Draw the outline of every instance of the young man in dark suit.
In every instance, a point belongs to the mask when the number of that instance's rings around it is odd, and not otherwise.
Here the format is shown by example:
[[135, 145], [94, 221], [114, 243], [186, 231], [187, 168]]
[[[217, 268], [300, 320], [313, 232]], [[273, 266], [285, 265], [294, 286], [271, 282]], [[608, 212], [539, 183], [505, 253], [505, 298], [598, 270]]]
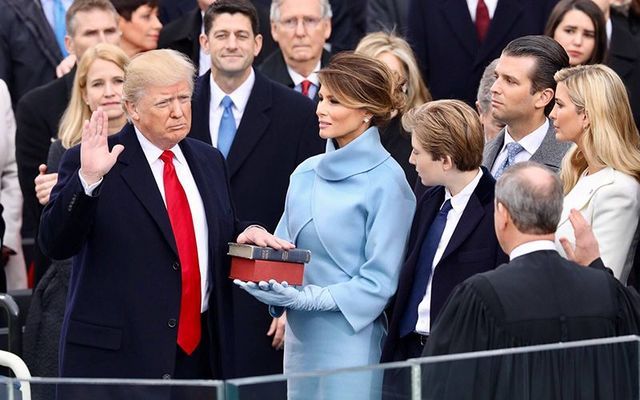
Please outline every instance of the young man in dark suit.
[[[107, 138], [107, 116], [102, 110], [96, 111], [83, 131], [82, 144], [67, 151], [62, 161], [58, 182], [44, 211], [39, 238], [46, 254], [58, 260], [74, 256], [68, 301], [61, 334], [60, 374], [64, 377], [178, 379], [223, 379], [235, 376], [234, 334], [232, 320], [235, 309], [230, 298], [229, 261], [225, 250], [229, 241], [247, 242], [278, 248], [293, 248], [259, 227], [238, 221], [230, 194], [224, 160], [218, 151], [200, 141], [186, 138], [191, 126], [191, 101], [194, 67], [186, 57], [172, 50], [153, 50], [136, 57], [127, 68], [124, 95], [126, 112], [131, 121], [119, 133]], [[133, 391], [95, 387], [99, 397], [110, 392], [111, 398], [169, 398], [168, 388]], [[58, 388], [62, 398], [101, 398], [86, 393], [87, 388]]]
[[504, 48], [495, 69], [496, 80], [491, 87], [491, 112], [493, 117], [506, 125], [493, 140], [486, 143], [483, 156], [483, 164], [496, 179], [510, 166], [516, 163], [529, 160], [538, 162], [559, 171], [562, 158], [571, 145], [565, 142], [558, 142], [555, 137], [555, 130], [552, 123], [547, 117], [554, 105], [556, 83], [553, 77], [558, 70], [569, 67], [569, 59], [566, 52], [559, 43], [547, 36], [534, 35], [519, 38], [512, 41]]
[[[190, 135], [218, 148], [226, 158], [232, 195], [239, 218], [259, 221], [271, 232], [282, 215], [290, 173], [305, 159], [323, 151], [324, 145], [318, 134], [318, 124], [313, 102], [288, 88], [273, 82], [252, 68], [254, 57], [260, 52], [262, 38], [258, 33], [258, 21], [255, 9], [249, 0], [217, 0], [205, 13], [205, 33], [200, 36], [201, 45], [211, 56], [212, 69], [197, 80], [193, 100], [193, 128]], [[282, 371], [282, 356], [272, 348], [272, 339], [265, 334], [271, 321], [265, 306], [239, 288], [234, 288], [233, 298], [238, 310], [234, 322], [238, 333], [236, 353], [239, 377], [278, 373]], [[278, 331], [274, 347], [281, 347], [282, 326]], [[269, 331], [273, 336], [275, 323]]]
[[[197, 0], [197, 7], [191, 9], [178, 18], [163, 26], [158, 43], [158, 48], [170, 48], [181, 52], [189, 57], [197, 68], [199, 77], [210, 69], [210, 62], [209, 55], [205, 53], [200, 45], [199, 38], [200, 34], [203, 30], [203, 16], [208, 6], [212, 4], [215, 0]], [[257, 9], [263, 40], [262, 50], [253, 62], [258, 66], [265, 57], [272, 53], [277, 47], [269, 33], [269, 15], [268, 6], [265, 6], [254, 0], [252, 2]], [[162, 13], [162, 4], [160, 8]]]
[[425, 192], [418, 203], [409, 241], [406, 260], [400, 273], [399, 286], [393, 304], [388, 337], [383, 347], [382, 362], [399, 361], [420, 356], [434, 324], [449, 294], [454, 287], [474, 274], [487, 271], [506, 261], [506, 255], [501, 251], [493, 230], [493, 205], [495, 181], [486, 169], [480, 167], [484, 137], [482, 127], [475, 111], [459, 100], [441, 100], [428, 103], [410, 111], [403, 117], [403, 126], [412, 133], [413, 151], [409, 161], [415, 165], [422, 184], [432, 187]]

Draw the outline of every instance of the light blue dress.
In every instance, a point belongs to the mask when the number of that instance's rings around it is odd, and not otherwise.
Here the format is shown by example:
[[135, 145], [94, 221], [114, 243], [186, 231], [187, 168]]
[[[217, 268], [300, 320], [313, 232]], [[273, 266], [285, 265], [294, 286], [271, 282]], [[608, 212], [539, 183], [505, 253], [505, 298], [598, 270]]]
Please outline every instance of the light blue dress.
[[[315, 312], [287, 310], [284, 367], [285, 374], [378, 364], [380, 357], [382, 344], [386, 334], [386, 321], [382, 312], [396, 290], [400, 269], [415, 208], [415, 199], [401, 168], [381, 145], [378, 130], [374, 126], [343, 148], [337, 150], [329, 140], [326, 153], [306, 160], [292, 173], [284, 214], [276, 229], [276, 235], [295, 243], [297, 247], [312, 250], [311, 262], [305, 268], [304, 283], [328, 288], [339, 310], [335, 311]], [[374, 399], [380, 397], [382, 377], [379, 373], [353, 373], [330, 377], [289, 381], [288, 390], [289, 399]]]

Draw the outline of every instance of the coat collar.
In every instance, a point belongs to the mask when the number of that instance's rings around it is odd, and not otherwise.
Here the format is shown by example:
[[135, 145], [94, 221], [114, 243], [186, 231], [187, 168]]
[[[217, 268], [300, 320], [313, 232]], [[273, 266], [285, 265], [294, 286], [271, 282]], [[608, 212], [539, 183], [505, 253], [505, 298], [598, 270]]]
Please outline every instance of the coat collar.
[[599, 188], [613, 183], [615, 179], [615, 171], [612, 167], [607, 167], [590, 176], [584, 176], [579, 179], [580, 185], [576, 185], [565, 197], [565, 204], [569, 204], [571, 207], [563, 207], [561, 217], [558, 226], [559, 226], [568, 220], [570, 211], [573, 208], [580, 210], [584, 208], [590, 201]]
[[381, 144], [378, 129], [375, 127], [371, 127], [353, 141], [343, 148], [336, 149], [332, 140], [327, 141], [326, 151], [325, 155], [321, 158], [315, 167], [316, 173], [322, 178], [329, 181], [336, 181], [345, 179], [351, 176], [371, 170], [386, 160], [390, 155]]

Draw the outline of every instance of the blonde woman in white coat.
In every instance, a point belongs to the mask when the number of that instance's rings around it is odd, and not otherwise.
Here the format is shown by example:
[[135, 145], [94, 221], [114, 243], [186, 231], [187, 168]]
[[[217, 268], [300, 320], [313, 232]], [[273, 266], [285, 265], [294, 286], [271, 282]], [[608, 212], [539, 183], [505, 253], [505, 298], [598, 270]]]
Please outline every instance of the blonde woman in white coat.
[[556, 73], [555, 79], [558, 83], [556, 94], [556, 104], [550, 116], [554, 124], [557, 140], [574, 142], [573, 148], [564, 156], [561, 172], [565, 195], [563, 211], [556, 235], [556, 246], [564, 256], [561, 240], [570, 243], [575, 242], [574, 232], [568, 217], [571, 209], [577, 209], [592, 226], [600, 247], [603, 262], [621, 282], [626, 283], [633, 261], [637, 239], [638, 220], [640, 216], [640, 140], [632, 115], [626, 90], [619, 76], [611, 69], [602, 65], [589, 65], [564, 69]]

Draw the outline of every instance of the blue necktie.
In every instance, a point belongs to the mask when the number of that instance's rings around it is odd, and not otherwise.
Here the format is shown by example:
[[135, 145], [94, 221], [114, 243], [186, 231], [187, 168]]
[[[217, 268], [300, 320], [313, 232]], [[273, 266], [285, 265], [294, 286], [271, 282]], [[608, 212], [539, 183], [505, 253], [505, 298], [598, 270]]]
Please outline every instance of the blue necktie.
[[519, 143], [515, 142], [511, 142], [506, 145], [507, 153], [507, 158], [504, 162], [496, 172], [494, 176], [496, 180], [502, 175], [507, 168], [515, 163], [515, 158], [518, 154], [524, 150], [524, 149]]
[[233, 102], [229, 96], [226, 96], [222, 99], [221, 104], [224, 109], [220, 123], [218, 133], [218, 149], [226, 159], [230, 150], [236, 131], [235, 119], [232, 112]]
[[416, 271], [414, 277], [413, 285], [400, 325], [400, 337], [403, 337], [415, 330], [416, 325], [418, 318], [418, 306], [425, 296], [428, 282], [432, 271], [433, 260], [445, 228], [448, 214], [452, 208], [450, 200], [446, 200], [431, 224], [423, 242], [417, 263]]
[[54, 31], [56, 38], [58, 44], [64, 57], [66, 57], [68, 54], [66, 50], [64, 41], [66, 33], [66, 25], [65, 18], [66, 12], [61, 0], [53, 0], [54, 22]]

